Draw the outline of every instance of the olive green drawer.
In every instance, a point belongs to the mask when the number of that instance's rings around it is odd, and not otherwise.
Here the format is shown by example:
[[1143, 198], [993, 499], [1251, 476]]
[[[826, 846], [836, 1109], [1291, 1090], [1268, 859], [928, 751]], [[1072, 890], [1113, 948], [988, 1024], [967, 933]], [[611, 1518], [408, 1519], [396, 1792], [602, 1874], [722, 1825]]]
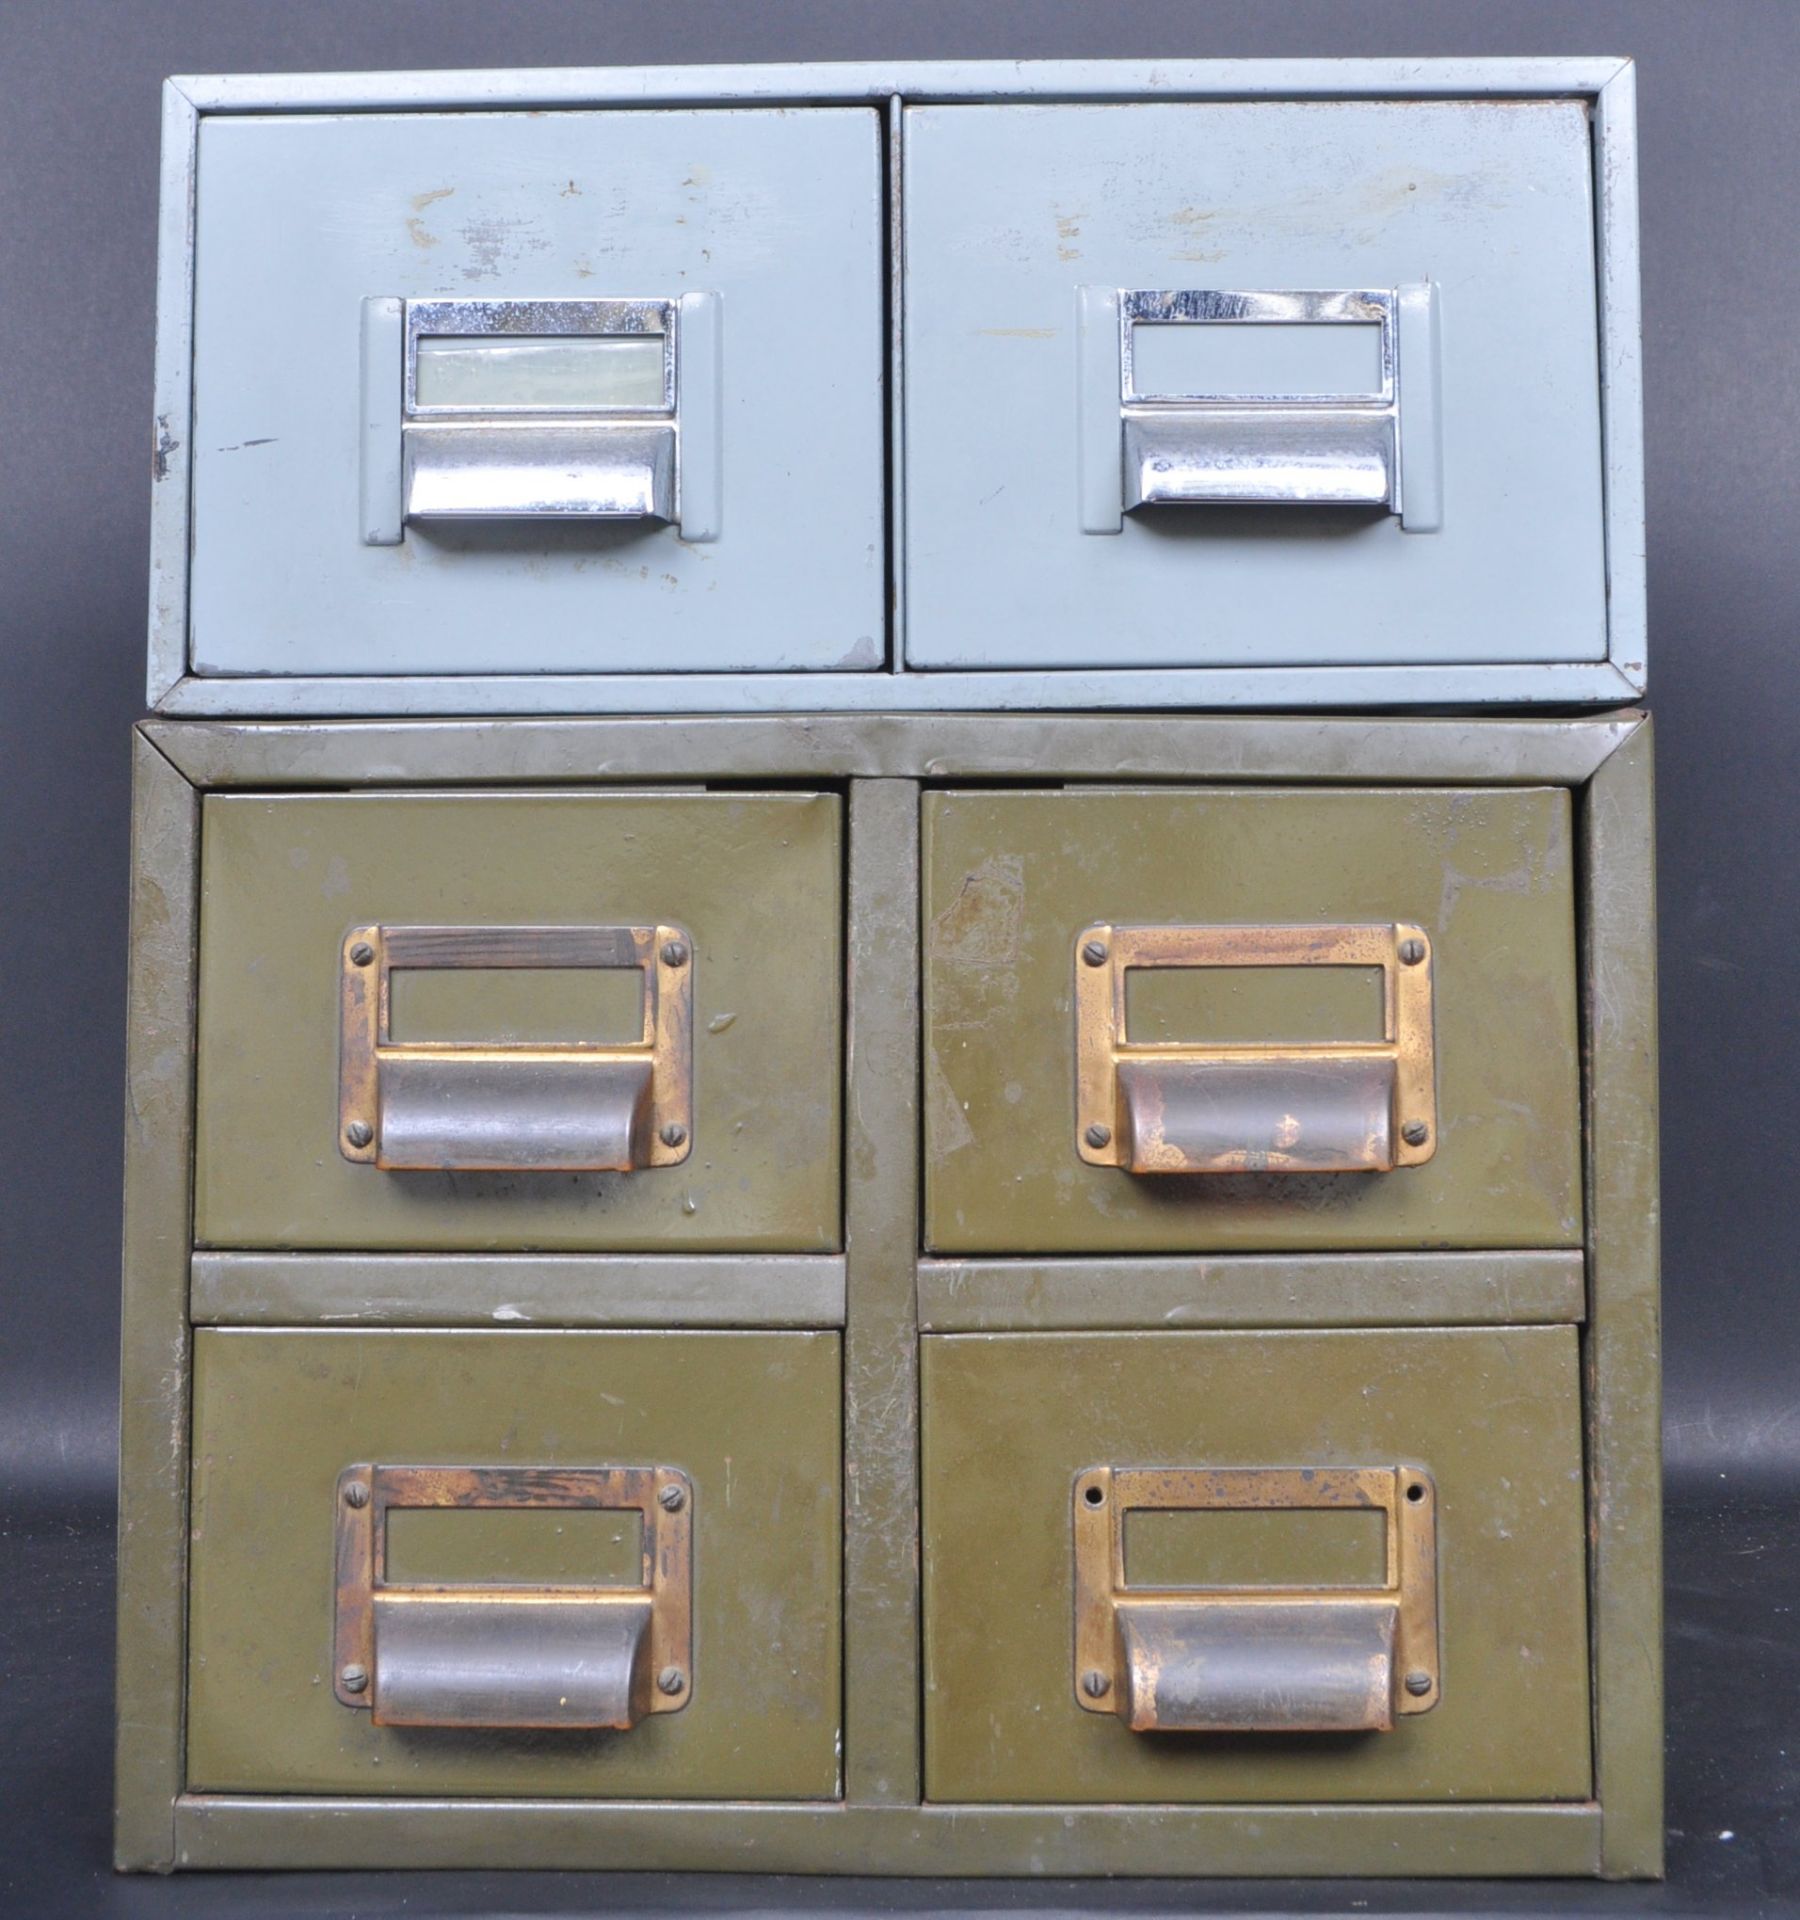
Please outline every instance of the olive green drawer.
[[[921, 1399], [926, 1798], [944, 1803], [1583, 1801], [1592, 1790], [1578, 1341], [1573, 1328], [927, 1337]], [[1118, 1574], [1080, 1581], [1122, 1507]]]
[[[749, 1799], [829, 1798], [838, 1792], [840, 1547], [839, 1340], [831, 1334], [356, 1333], [200, 1331], [195, 1342], [187, 1783], [196, 1792]], [[378, 1601], [369, 1599], [375, 1521], [384, 1519]], [[630, 1684], [604, 1693], [623, 1660]]]
[[925, 1241], [950, 1254], [1576, 1247], [1583, 1231], [1571, 798], [1564, 789], [1221, 788], [938, 791], [924, 803]]
[[827, 1251], [840, 1245], [841, 803], [835, 795], [796, 793], [396, 793], [373, 790], [349, 794], [209, 795], [203, 805], [196, 1160], [196, 1237], [202, 1246], [358, 1250]]

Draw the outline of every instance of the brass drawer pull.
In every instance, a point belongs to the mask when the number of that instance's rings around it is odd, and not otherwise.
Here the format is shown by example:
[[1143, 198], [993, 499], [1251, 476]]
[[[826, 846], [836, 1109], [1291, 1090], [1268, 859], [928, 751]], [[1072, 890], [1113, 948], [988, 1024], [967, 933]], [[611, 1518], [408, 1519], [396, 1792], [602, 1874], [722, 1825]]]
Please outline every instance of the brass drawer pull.
[[[1151, 927], [1102, 925], [1078, 934], [1074, 955], [1077, 1026], [1077, 1146], [1083, 1160], [1140, 1174], [1374, 1172], [1421, 1164], [1437, 1150], [1431, 945], [1421, 928], [1405, 924], [1242, 927]], [[1371, 1044], [1247, 1045], [1135, 1044], [1126, 1033], [1126, 976], [1132, 969], [1310, 967], [1382, 968], [1384, 978], [1384, 1038]]]
[[[687, 1159], [692, 1143], [692, 943], [674, 927], [539, 928], [368, 926], [350, 929], [342, 946], [339, 1146], [344, 1158], [392, 1170], [507, 1171], [619, 1171], [675, 1165]], [[396, 1043], [390, 1033], [390, 973], [395, 969], [639, 969], [644, 975], [642, 1036], [632, 1045]]]
[[[353, 1465], [337, 1483], [335, 1692], [343, 1706], [369, 1710], [376, 1725], [502, 1728], [630, 1728], [647, 1714], [680, 1711], [691, 1699], [691, 1485], [673, 1468], [563, 1469]], [[642, 1517], [642, 1576], [636, 1587], [390, 1584], [386, 1578], [388, 1513], [395, 1508], [636, 1510]]]
[[[1427, 1712], [1439, 1702], [1434, 1485], [1421, 1469], [1405, 1466], [1373, 1469], [1086, 1470], [1074, 1489], [1075, 1699], [1088, 1712], [1116, 1714], [1134, 1732], [1335, 1732], [1391, 1730], [1395, 1716]], [[1125, 1515], [1136, 1510], [1326, 1511], [1335, 1509], [1379, 1510], [1386, 1516], [1385, 1579], [1381, 1587], [1150, 1589], [1126, 1585]]]

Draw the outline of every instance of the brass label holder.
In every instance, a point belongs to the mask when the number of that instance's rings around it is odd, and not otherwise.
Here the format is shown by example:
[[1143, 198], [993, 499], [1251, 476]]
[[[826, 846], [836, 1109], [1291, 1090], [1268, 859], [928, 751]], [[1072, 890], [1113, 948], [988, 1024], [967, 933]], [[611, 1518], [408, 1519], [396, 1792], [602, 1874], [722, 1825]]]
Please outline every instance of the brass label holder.
[[[647, 1714], [679, 1712], [692, 1699], [692, 1487], [684, 1473], [669, 1467], [588, 1469], [357, 1464], [346, 1468], [337, 1480], [334, 1690], [343, 1707], [369, 1711], [376, 1725], [505, 1728], [631, 1728]], [[387, 1576], [387, 1517], [395, 1509], [635, 1510], [641, 1517], [641, 1580], [630, 1587], [391, 1583]]]
[[[1435, 1487], [1429, 1475], [1413, 1465], [1389, 1468], [1127, 1469], [1099, 1466], [1080, 1473], [1074, 1485], [1074, 1697], [1085, 1712], [1117, 1715], [1133, 1732], [1347, 1732], [1391, 1730], [1396, 1717], [1428, 1712], [1440, 1698], [1436, 1573]], [[1386, 1517], [1385, 1577], [1381, 1587], [1291, 1587], [1133, 1588], [1126, 1583], [1125, 1520], [1130, 1511], [1325, 1511], [1376, 1510]]]
[[[1249, 927], [1089, 926], [1074, 941], [1077, 1150], [1085, 1163], [1142, 1174], [1386, 1172], [1427, 1162], [1437, 1145], [1431, 941], [1419, 926], [1395, 923]], [[1133, 1043], [1126, 1032], [1126, 981], [1134, 968], [1277, 968], [1285, 967], [1379, 968], [1383, 975], [1383, 1038], [1378, 1042], [1292, 1045]]]
[[[345, 1159], [389, 1170], [536, 1172], [624, 1171], [679, 1165], [691, 1153], [693, 1126], [692, 1055], [693, 949], [687, 934], [675, 927], [438, 927], [373, 925], [350, 928], [341, 949], [339, 1149]], [[397, 969], [583, 969], [639, 970], [644, 976], [642, 1032], [635, 1044], [396, 1043], [391, 1034], [391, 973]]]

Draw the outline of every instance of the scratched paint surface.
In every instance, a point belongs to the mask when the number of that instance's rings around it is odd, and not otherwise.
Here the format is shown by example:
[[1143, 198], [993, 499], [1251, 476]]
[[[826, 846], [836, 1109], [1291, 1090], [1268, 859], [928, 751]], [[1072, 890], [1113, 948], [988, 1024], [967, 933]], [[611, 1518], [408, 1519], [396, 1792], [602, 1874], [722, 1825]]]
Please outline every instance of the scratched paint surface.
[[[1339, 102], [923, 107], [905, 115], [907, 660], [927, 668], [1255, 666], [1599, 660], [1607, 648], [1590, 122], [1579, 101]], [[1082, 534], [1078, 510], [1077, 289], [1381, 290], [1428, 279], [1440, 288], [1444, 514], [1440, 533], [1404, 533], [1395, 517], [1342, 508], [1165, 506], [1128, 516], [1117, 535]], [[1421, 374], [1401, 368], [1401, 411], [1419, 390]]]
[[[221, 674], [439, 674], [873, 667], [884, 657], [883, 358], [879, 117], [865, 108], [806, 111], [629, 112], [209, 117], [202, 126], [197, 190], [191, 659], [197, 671]], [[695, 545], [661, 523], [493, 521], [414, 526], [398, 548], [359, 541], [360, 313], [364, 297], [591, 298], [677, 297], [693, 290], [722, 296], [723, 516], [719, 539]]]
[[[827, 1334], [556, 1334], [516, 1330], [503, 1333], [201, 1333], [196, 1342], [188, 1783], [193, 1788], [361, 1793], [823, 1798], [836, 1792], [839, 1701], [839, 1339]], [[649, 1717], [627, 1733], [506, 1733], [373, 1727], [368, 1713], [340, 1706], [330, 1686], [336, 1475], [353, 1463], [681, 1467], [694, 1484], [694, 1674], [689, 1706]], [[433, 1576], [471, 1582], [540, 1579], [542, 1571], [475, 1529]], [[601, 1555], [585, 1579], [601, 1586], [616, 1576], [612, 1554]]]
[[[203, 1245], [264, 1247], [822, 1252], [839, 1245], [840, 800], [810, 794], [374, 794], [209, 797], [203, 807], [195, 1228]], [[622, 1174], [388, 1172], [346, 1161], [338, 1151], [339, 949], [347, 927], [387, 925], [680, 925], [694, 943], [694, 1103], [693, 1150], [681, 1165]], [[561, 976], [523, 973], [507, 988], [507, 1020], [539, 1033], [564, 1001]]]
[[[927, 1797], [984, 1802], [1369, 1801], [1583, 1799], [1591, 1787], [1578, 1338], [1569, 1328], [1328, 1332], [928, 1336], [923, 1342], [921, 1415]], [[1223, 1467], [1394, 1466], [1420, 1465], [1436, 1481], [1442, 1697], [1434, 1709], [1368, 1735], [1143, 1735], [1078, 1705], [1073, 1692], [1072, 1494], [1076, 1475], [1093, 1466]], [[1343, 1578], [1341, 1559], [1322, 1556], [1310, 1585]]]
[[[1571, 807], [1564, 789], [1234, 789], [936, 793], [925, 800], [926, 1244], [943, 1252], [1038, 1253], [1577, 1246], [1582, 1225]], [[1433, 948], [1439, 1146], [1430, 1162], [1385, 1174], [1147, 1176], [1082, 1163], [1074, 1134], [1074, 936], [1089, 924], [1274, 925], [1360, 922], [1410, 922], [1425, 928]], [[1338, 982], [1311, 985], [1299, 971], [1283, 995], [1284, 1020], [1343, 1017]], [[1240, 1020], [1227, 1037], [1251, 1038]]]

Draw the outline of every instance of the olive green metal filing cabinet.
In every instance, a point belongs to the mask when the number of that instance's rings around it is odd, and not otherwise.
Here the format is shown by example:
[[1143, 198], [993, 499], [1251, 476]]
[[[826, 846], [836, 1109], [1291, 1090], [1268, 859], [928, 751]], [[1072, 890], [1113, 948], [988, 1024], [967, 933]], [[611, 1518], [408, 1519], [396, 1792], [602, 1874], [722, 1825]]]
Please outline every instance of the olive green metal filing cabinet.
[[1643, 684], [1630, 67], [1531, 61], [761, 69], [179, 81], [168, 96], [150, 717], [137, 728], [123, 1367], [117, 1858], [127, 1868], [534, 1866], [918, 1874], [1656, 1875], [1662, 1850], [1652, 751]]

